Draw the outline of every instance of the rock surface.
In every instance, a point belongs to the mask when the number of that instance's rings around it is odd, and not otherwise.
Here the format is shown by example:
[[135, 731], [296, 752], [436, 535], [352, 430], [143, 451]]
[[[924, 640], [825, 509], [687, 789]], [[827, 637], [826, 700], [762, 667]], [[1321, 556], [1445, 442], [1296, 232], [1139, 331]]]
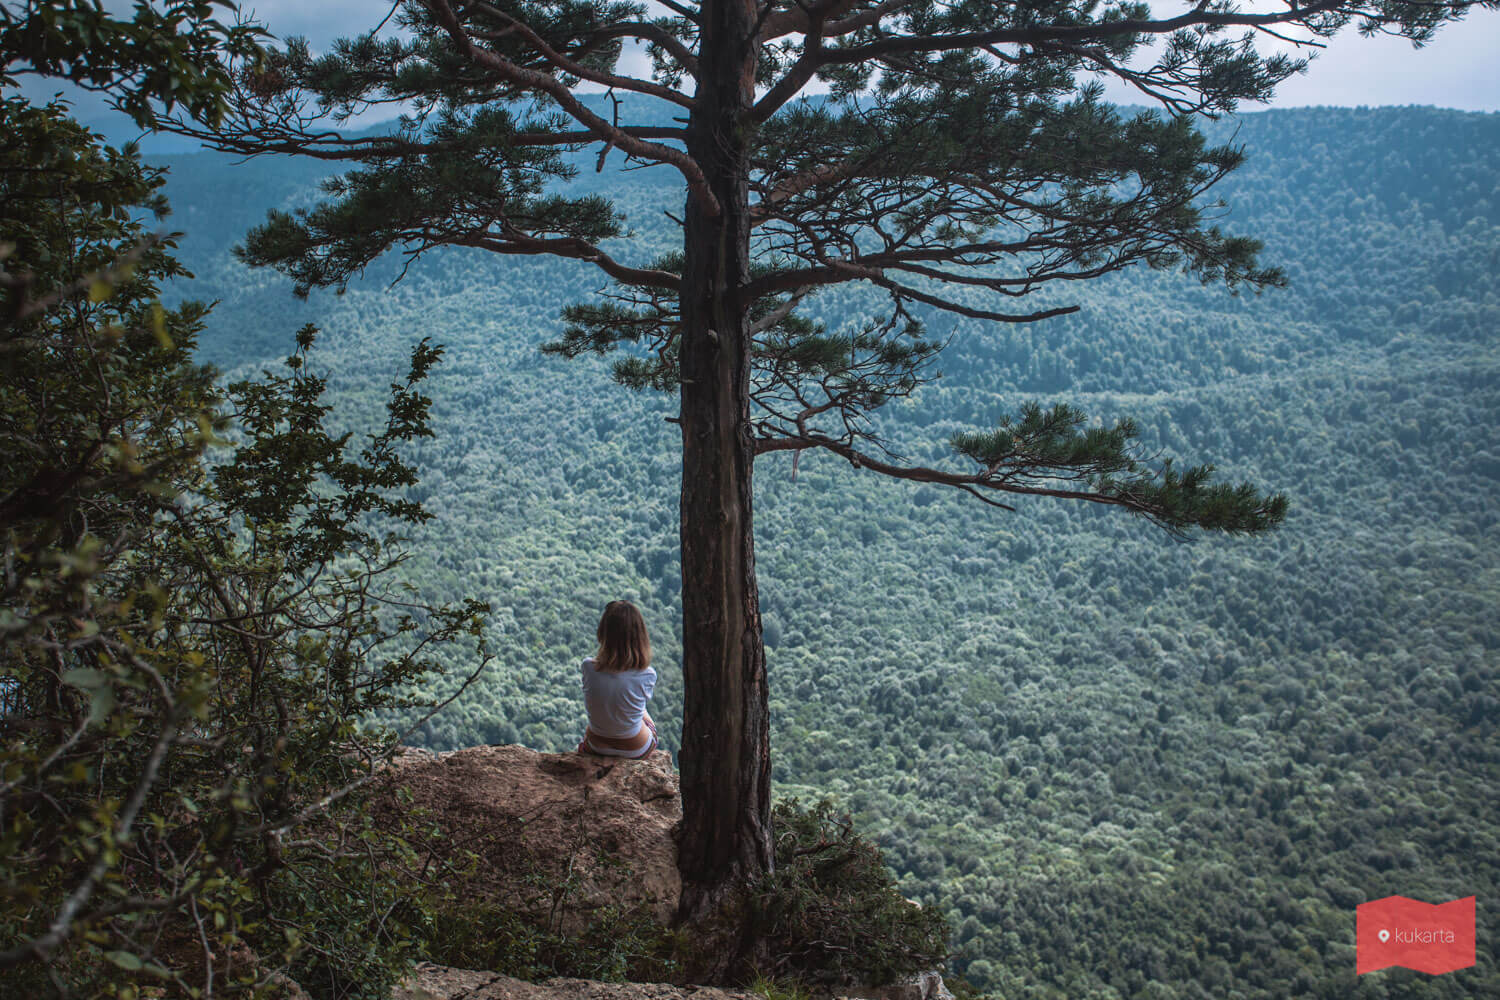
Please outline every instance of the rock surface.
[[757, 994], [725, 991], [707, 987], [679, 987], [663, 984], [611, 983], [562, 978], [532, 983], [490, 973], [449, 968], [423, 963], [395, 990], [392, 1000], [765, 1000]]
[[866, 991], [855, 989], [838, 995], [849, 1000], [954, 1000], [953, 996], [944, 983], [940, 973], [933, 971], [916, 973], [906, 981]]
[[[666, 984], [610, 983], [557, 977], [537, 984], [491, 973], [449, 968], [421, 962], [393, 994], [392, 1000], [765, 1000], [761, 994], [695, 986], [674, 986]], [[837, 993], [835, 1000], [846, 997], [850, 1000], [954, 1000], [937, 972], [926, 972], [913, 977], [912, 981], [866, 992]]]
[[[610, 905], [644, 909], [662, 924], [670, 921], [682, 889], [672, 831], [681, 816], [678, 780], [668, 752], [659, 750], [640, 761], [571, 753], [542, 753], [519, 746], [492, 746], [437, 753], [409, 751], [398, 758], [383, 780], [376, 809], [424, 812], [423, 826], [436, 826], [444, 835], [434, 846], [459, 845], [478, 854], [479, 867], [465, 887], [472, 901], [530, 912], [566, 934], [586, 928], [594, 911]], [[395, 789], [404, 787], [412, 801], [400, 802]]]

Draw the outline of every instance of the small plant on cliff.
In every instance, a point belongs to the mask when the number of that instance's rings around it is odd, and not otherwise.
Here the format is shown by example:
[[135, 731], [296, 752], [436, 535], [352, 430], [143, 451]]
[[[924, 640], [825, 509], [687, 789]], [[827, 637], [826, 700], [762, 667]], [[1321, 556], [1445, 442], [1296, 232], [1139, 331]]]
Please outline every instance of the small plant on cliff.
[[810, 994], [803, 988], [797, 985], [785, 983], [759, 976], [748, 985], [748, 991], [766, 1000], [812, 1000]]
[[[671, 982], [677, 975], [681, 935], [662, 926], [647, 906], [597, 905], [598, 890], [590, 891], [584, 869], [624, 868], [628, 876], [629, 862], [582, 841], [573, 846], [561, 876], [552, 864], [557, 858], [539, 858], [524, 846], [519, 820], [511, 827], [496, 823], [476, 832], [437, 832], [436, 824], [423, 824], [427, 814], [419, 810], [407, 814], [428, 833], [410, 839], [427, 875], [411, 895], [422, 911], [421, 944], [422, 956], [440, 965], [487, 970], [534, 982], [559, 976], [608, 981]], [[502, 887], [477, 898], [468, 890], [481, 870]]]
[[431, 905], [423, 950], [425, 957], [439, 965], [486, 970], [533, 982], [559, 976], [614, 982], [637, 981], [652, 982], [673, 981], [676, 970], [677, 935], [655, 922], [649, 913], [612, 908], [594, 912], [586, 930], [576, 936], [547, 927], [519, 910], [502, 906], [473, 904], [448, 907]]
[[942, 912], [923, 908], [902, 897], [876, 846], [856, 833], [847, 817], [841, 817], [827, 799], [806, 808], [794, 797], [775, 805], [776, 870], [756, 883], [747, 896], [748, 924], [758, 939], [758, 977], [786, 985], [884, 985], [911, 973], [940, 966], [947, 957], [948, 924]]

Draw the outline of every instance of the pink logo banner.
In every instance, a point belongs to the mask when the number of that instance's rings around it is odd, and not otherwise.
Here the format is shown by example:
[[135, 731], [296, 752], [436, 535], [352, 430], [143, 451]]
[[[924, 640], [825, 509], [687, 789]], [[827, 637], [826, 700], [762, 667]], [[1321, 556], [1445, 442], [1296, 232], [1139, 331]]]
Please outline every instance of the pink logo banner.
[[1475, 896], [1438, 904], [1430, 904], [1400, 896], [1391, 896], [1359, 905], [1356, 909], [1356, 973], [1361, 974], [1393, 966], [1398, 966], [1435, 975], [1473, 966], [1475, 962]]

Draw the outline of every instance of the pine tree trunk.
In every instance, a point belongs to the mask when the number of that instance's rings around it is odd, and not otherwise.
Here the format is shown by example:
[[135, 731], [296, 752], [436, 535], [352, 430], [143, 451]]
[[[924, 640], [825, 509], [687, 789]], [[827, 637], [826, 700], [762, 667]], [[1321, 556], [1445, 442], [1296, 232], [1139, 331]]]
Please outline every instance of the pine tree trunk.
[[753, 443], [749, 421], [749, 346], [745, 303], [740, 296], [749, 268], [748, 159], [741, 117], [753, 99], [755, 7], [745, 0], [710, 0], [703, 4], [698, 104], [689, 121], [688, 148], [703, 170], [719, 203], [717, 214], [691, 195], [686, 206], [680, 343], [683, 474], [681, 501], [684, 711], [680, 772], [684, 814], [678, 837], [683, 890], [680, 919], [697, 921], [710, 915], [731, 889], [771, 869], [767, 692], [752, 538]]

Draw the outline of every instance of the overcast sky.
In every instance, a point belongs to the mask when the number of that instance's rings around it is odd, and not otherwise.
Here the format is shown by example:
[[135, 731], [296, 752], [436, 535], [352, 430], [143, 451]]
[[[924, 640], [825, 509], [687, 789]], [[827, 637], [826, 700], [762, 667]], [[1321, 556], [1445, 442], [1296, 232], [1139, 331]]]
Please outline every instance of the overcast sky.
[[[1422, 50], [1414, 50], [1408, 41], [1392, 38], [1361, 39], [1352, 30], [1335, 39], [1329, 48], [1316, 57], [1307, 74], [1284, 83], [1271, 107], [1293, 107], [1313, 105], [1394, 105], [1417, 104], [1486, 111], [1500, 110], [1500, 11], [1478, 10], [1456, 25], [1445, 26], [1434, 41]], [[380, 0], [247, 0], [244, 6], [279, 36], [306, 35], [316, 45], [333, 38], [369, 29], [390, 7]], [[1109, 93], [1115, 99], [1137, 104], [1139, 97], [1123, 89]], [[1260, 106], [1246, 104], [1243, 111], [1258, 110]], [[1170, 4], [1157, 4], [1164, 13]]]
[[[1307, 73], [1283, 83], [1270, 107], [1286, 108], [1316, 105], [1429, 105], [1475, 111], [1500, 111], [1500, 11], [1476, 10], [1460, 23], [1444, 26], [1432, 43], [1419, 51], [1400, 38], [1365, 39], [1348, 30], [1317, 55]], [[377, 24], [390, 8], [389, 0], [244, 0], [245, 12], [269, 27], [278, 37], [307, 36], [316, 50], [337, 37], [357, 34]], [[111, 133], [114, 116], [103, 110], [101, 101], [86, 94], [73, 93], [78, 115]], [[22, 86], [34, 100], [61, 89], [55, 82], [32, 80]], [[1125, 103], [1142, 103], [1139, 93], [1114, 83], [1106, 91], [1108, 98]], [[627, 56], [626, 70], [645, 75], [645, 56]], [[393, 115], [388, 108], [357, 124], [368, 124]], [[106, 7], [129, 9], [130, 0], [106, 0]], [[1266, 106], [1246, 103], [1240, 107], [1245, 113], [1261, 110]], [[1157, 8], [1164, 13], [1171, 5], [1162, 3]]]

